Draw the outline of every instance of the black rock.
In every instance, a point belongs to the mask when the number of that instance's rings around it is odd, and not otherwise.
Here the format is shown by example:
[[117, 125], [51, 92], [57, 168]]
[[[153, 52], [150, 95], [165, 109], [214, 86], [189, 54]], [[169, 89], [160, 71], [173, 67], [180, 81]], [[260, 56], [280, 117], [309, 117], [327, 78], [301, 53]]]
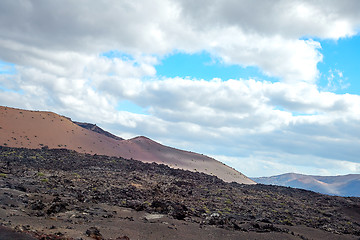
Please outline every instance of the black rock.
[[86, 235], [89, 237], [91, 237], [98, 240], [102, 240], [103, 238], [99, 230], [95, 227], [90, 227], [90, 228], [86, 230]]
[[48, 215], [53, 214], [54, 214], [61, 212], [65, 212], [66, 210], [66, 206], [67, 208], [68, 204], [63, 202], [57, 202], [53, 204], [50, 207], [46, 212]]

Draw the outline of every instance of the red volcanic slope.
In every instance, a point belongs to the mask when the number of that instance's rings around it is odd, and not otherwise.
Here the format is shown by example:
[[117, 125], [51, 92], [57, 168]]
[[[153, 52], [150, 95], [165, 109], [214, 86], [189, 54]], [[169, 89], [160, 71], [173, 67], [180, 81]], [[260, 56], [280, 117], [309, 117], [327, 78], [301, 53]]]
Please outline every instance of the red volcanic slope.
[[153, 162], [165, 164], [171, 167], [194, 171], [203, 172], [208, 174], [215, 175], [227, 182], [235, 182], [247, 184], [256, 184], [251, 180], [241, 173], [214, 159], [201, 154], [180, 150], [162, 145], [146, 137], [137, 137], [127, 140], [115, 139], [79, 126], [66, 117], [50, 112], [30, 111], [0, 106], [0, 145], [12, 147], [39, 148], [46, 146], [50, 148], [65, 148], [77, 151], [83, 153], [98, 154], [112, 156], [120, 156], [129, 159], [134, 159], [146, 162]]

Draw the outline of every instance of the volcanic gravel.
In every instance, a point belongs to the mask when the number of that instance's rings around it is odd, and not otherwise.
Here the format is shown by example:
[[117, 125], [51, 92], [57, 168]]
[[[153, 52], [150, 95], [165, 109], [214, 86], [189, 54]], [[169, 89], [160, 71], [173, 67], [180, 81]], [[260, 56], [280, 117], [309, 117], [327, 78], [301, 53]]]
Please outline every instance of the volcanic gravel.
[[[347, 198], [320, 194], [304, 190], [285, 187], [264, 185], [246, 185], [234, 183], [226, 183], [214, 176], [171, 168], [164, 165], [143, 163], [139, 161], [98, 155], [83, 154], [64, 149], [32, 149], [0, 147], [0, 211], [0, 225], [31, 234], [22, 239], [63, 239], [76, 239], [71, 237], [79, 227], [82, 234], [78, 239], [106, 239], [102, 234], [106, 230], [91, 225], [100, 219], [106, 220], [118, 218], [130, 223], [138, 221], [135, 214], [143, 214], [141, 225], [164, 217], [174, 224], [165, 226], [169, 231], [180, 228], [174, 225], [181, 223], [206, 229], [221, 229], [233, 234], [256, 233], [274, 233], [290, 237], [286, 239], [307, 239], [310, 229], [326, 234], [334, 239], [360, 239], [360, 198]], [[51, 219], [67, 223], [68, 234], [51, 225]], [[35, 227], [36, 221], [45, 220], [49, 222], [48, 230], [40, 230]], [[32, 221], [16, 225], [16, 214]], [[128, 210], [133, 211], [133, 216], [121, 216], [119, 212]], [[110, 239], [130, 239], [129, 236], [118, 234]], [[297, 231], [301, 226], [308, 231]], [[162, 221], [158, 224], [166, 224]]]

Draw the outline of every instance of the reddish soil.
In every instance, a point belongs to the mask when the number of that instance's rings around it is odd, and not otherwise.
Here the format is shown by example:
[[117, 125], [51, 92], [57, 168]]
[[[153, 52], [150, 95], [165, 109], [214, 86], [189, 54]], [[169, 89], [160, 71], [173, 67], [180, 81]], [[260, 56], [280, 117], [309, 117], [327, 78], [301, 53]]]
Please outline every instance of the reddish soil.
[[0, 106], [0, 146], [17, 147], [22, 147], [35, 149], [47, 146], [52, 149], [60, 148], [64, 148], [77, 151], [77, 152], [121, 157], [128, 159], [134, 159], [146, 162], [153, 162], [165, 164], [171, 167], [197, 172], [202, 172], [216, 176], [228, 182], [235, 182], [249, 184], [255, 184], [255, 182], [236, 170], [214, 159], [201, 154], [181, 150], [165, 146], [145, 137], [138, 137], [127, 140], [117, 139], [106, 134], [101, 134], [99, 128], [94, 128], [97, 132], [79, 126], [66, 117], [50, 112], [30, 111]]

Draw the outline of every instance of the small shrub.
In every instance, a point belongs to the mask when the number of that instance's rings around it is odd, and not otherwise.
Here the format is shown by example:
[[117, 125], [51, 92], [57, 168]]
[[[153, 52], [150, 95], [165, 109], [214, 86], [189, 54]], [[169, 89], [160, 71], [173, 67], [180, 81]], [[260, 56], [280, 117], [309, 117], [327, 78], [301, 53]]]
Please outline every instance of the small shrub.
[[3, 173], [0, 173], [0, 177], [7, 178], [7, 174]]

